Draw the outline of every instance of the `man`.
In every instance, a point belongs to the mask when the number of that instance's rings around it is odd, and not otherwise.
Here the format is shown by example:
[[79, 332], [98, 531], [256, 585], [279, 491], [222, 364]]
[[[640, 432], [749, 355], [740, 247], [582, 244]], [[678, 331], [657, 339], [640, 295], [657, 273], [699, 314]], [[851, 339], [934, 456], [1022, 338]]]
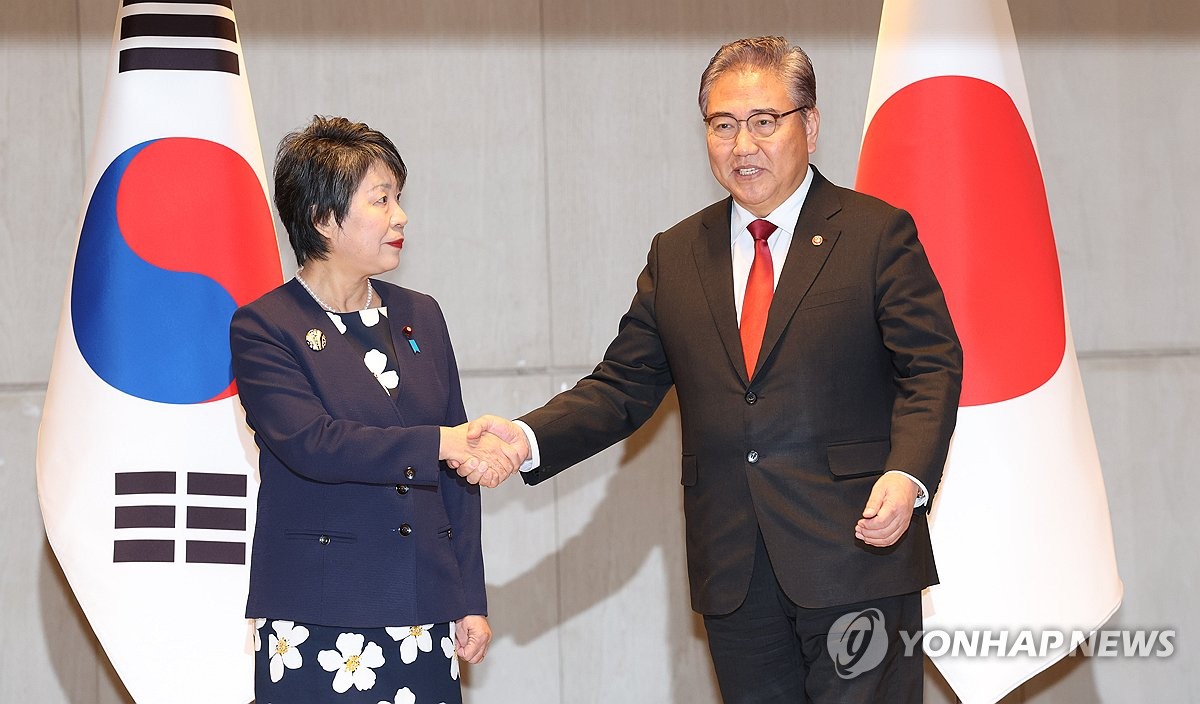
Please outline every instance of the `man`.
[[[908, 214], [873, 198], [832, 185], [809, 164], [820, 126], [812, 67], [804, 52], [776, 36], [735, 41], [719, 49], [702, 76], [699, 99], [713, 174], [733, 197], [711, 205], [655, 237], [633, 301], [603, 361], [575, 387], [513, 423], [489, 415], [472, 423], [474, 435], [489, 430], [509, 441], [530, 446], [522, 478], [534, 485], [626, 437], [649, 418], [672, 384], [677, 388], [682, 422], [682, 473], [692, 605], [703, 617], [721, 691], [726, 702], [922, 701], [922, 658], [904, 657], [898, 632], [921, 629], [920, 589], [937, 582], [926, 519], [930, 500], [937, 488], [954, 424], [961, 381], [961, 353], [945, 303]], [[877, 608], [889, 638], [882, 664], [863, 673], [837, 672], [825, 645], [831, 626], [841, 615]], [[478, 467], [458, 470], [475, 483], [498, 484], [501, 472]]]

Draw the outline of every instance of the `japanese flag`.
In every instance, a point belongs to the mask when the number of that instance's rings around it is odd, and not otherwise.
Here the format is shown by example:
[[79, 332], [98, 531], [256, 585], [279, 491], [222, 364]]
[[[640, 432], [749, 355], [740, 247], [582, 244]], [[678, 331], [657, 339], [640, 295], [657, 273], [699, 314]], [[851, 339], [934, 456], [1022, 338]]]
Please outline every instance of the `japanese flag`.
[[925, 631], [989, 631], [994, 641], [1007, 632], [1005, 647], [992, 646], [986, 658], [949, 650], [930, 656], [963, 703], [994, 702], [1067, 654], [1078, 639], [1031, 654], [1029, 647], [1014, 649], [1021, 629], [1091, 632], [1106, 622], [1120, 604], [1123, 588], [1117, 572], [1107, 500], [1068, 321], [1048, 205], [1033, 134], [1030, 108], [1010, 15], [1005, 0], [885, 0], [856, 187], [910, 211], [944, 292], [964, 349], [964, 381], [958, 421], [942, 484], [933, 506], [931, 532], [941, 582], [925, 594]]

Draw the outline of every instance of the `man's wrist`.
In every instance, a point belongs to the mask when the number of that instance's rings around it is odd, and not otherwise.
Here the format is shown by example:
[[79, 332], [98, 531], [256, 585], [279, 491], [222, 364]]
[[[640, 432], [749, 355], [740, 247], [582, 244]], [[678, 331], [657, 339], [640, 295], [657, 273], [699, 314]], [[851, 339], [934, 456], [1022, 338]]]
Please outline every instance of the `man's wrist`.
[[890, 470], [886, 473], [896, 473], [904, 476], [911, 480], [915, 485], [917, 489], [917, 495], [914, 504], [914, 508], [922, 507], [928, 504], [929, 500], [928, 492], [924, 484], [914, 476], [901, 470]]
[[524, 422], [520, 420], [514, 420], [513, 423], [521, 429], [525, 436], [529, 447], [529, 457], [522, 463], [518, 469], [523, 473], [537, 469], [540, 465], [540, 453], [536, 437], [532, 429]]

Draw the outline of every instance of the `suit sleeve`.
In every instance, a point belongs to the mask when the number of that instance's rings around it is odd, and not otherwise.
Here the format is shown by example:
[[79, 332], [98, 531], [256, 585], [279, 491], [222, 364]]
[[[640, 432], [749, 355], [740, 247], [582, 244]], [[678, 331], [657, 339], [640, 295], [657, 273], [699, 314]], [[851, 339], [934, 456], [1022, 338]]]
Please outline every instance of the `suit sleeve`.
[[[248, 422], [262, 443], [291, 470], [304, 477], [326, 483], [359, 482], [363, 483], [437, 485], [443, 473], [439, 463], [440, 431], [438, 426], [378, 427], [332, 417], [315, 392], [303, 368], [286, 344], [279, 328], [253, 308], [243, 308], [234, 313], [230, 333], [233, 370]], [[410, 466], [416, 471], [415, 478], [405, 478], [405, 471]]]
[[521, 475], [527, 484], [536, 484], [628, 437], [650, 418], [672, 385], [673, 380], [656, 324], [655, 298], [660, 232], [652, 243], [645, 267], [639, 276], [636, 291], [629, 310], [621, 319], [617, 335], [610, 344], [601, 362], [592, 373], [578, 382], [575, 387], [554, 397], [545, 406], [520, 417], [535, 432], [541, 455], [541, 466]]
[[876, 260], [876, 306], [878, 323], [884, 344], [889, 349], [895, 373], [896, 394], [891, 419], [891, 448], [886, 468], [904, 471], [919, 478], [930, 491], [930, 500], [937, 490], [956, 420], [962, 379], [962, 351], [940, 286], [930, 266], [911, 217], [905, 211], [897, 211], [884, 227]]
[[[471, 484], [453, 472], [445, 471], [441, 473], [439, 490], [453, 529], [453, 544], [466, 596], [467, 615], [487, 615], [487, 606], [481, 538], [481, 503], [479, 486]], [[446, 425], [457, 425], [467, 421], [467, 417], [462, 399], [460, 378], [449, 334], [443, 317], [443, 335], [450, 381], [446, 419]]]

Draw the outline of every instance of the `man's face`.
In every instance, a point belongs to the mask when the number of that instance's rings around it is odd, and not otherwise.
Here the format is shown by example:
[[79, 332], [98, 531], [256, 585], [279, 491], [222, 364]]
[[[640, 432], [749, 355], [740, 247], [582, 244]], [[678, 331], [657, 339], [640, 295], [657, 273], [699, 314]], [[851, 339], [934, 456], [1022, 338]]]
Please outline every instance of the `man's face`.
[[[754, 137], [742, 122], [734, 139], [723, 139], [708, 132], [707, 143], [711, 169], [718, 182], [744, 207], [758, 217], [764, 217], [785, 201], [805, 179], [809, 162], [808, 156], [816, 147], [820, 116], [815, 108], [781, 117], [774, 133], [767, 138]], [[709, 94], [706, 117], [724, 113], [742, 121], [757, 112], [785, 113], [797, 107], [790, 98], [783, 82], [771, 72], [750, 69], [726, 73], [714, 82]]]

